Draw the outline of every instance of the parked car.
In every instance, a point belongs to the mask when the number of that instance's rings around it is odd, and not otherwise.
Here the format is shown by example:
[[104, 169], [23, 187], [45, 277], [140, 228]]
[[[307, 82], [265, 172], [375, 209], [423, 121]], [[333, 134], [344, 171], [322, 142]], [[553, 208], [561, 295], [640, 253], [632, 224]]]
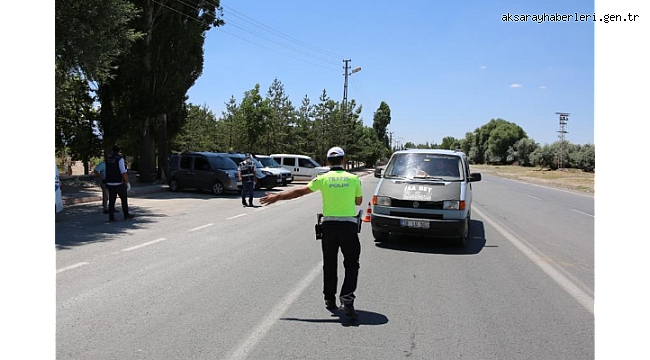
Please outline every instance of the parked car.
[[292, 172], [286, 169], [276, 162], [272, 157], [265, 155], [253, 155], [263, 166], [262, 170], [265, 170], [280, 174], [281, 178], [278, 179], [278, 183], [284, 186], [293, 182], [293, 176]]
[[[257, 182], [254, 190], [259, 190], [262, 188], [271, 189], [278, 185], [278, 183], [281, 183], [281, 176], [278, 172], [274, 172], [270, 170], [264, 169], [264, 166], [256, 159], [252, 157], [251, 161], [255, 164], [256, 170]], [[245, 160], [245, 153], [228, 153], [227, 155], [238, 165], [240, 162]], [[241, 190], [242, 184], [238, 180], [238, 186]]]
[[170, 155], [168, 184], [171, 191], [177, 191], [184, 188], [194, 188], [200, 191], [209, 190], [216, 195], [220, 195], [228, 191], [238, 191], [237, 180], [237, 165], [227, 154], [206, 152], [187, 152], [183, 153]]
[[287, 170], [291, 171], [295, 180], [309, 181], [319, 174], [329, 171], [329, 167], [324, 167], [319, 164], [309, 156], [290, 154], [271, 154], [270, 156], [279, 164]]
[[375, 241], [386, 241], [390, 234], [404, 234], [424, 237], [447, 238], [456, 239], [458, 245], [463, 247], [467, 245], [469, 236], [472, 200], [472, 182], [481, 181], [481, 173], [470, 173], [468, 162], [465, 153], [450, 150], [412, 149], [394, 152], [385, 168], [377, 167], [375, 171], [375, 177], [381, 178], [375, 189], [372, 200], [371, 227]]

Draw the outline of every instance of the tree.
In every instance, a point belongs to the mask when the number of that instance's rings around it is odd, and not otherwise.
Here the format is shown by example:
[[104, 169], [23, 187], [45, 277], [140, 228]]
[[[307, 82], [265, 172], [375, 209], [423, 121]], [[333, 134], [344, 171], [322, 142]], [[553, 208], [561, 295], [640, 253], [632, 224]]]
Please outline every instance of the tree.
[[[112, 110], [111, 114], [102, 114], [102, 122], [107, 122], [105, 138], [116, 141], [120, 136], [132, 138], [127, 143], [137, 144], [138, 149], [131, 149], [137, 153], [141, 181], [150, 181], [155, 168], [156, 142], [158, 140], [158, 165], [166, 164], [166, 158], [168, 153], [166, 139], [174, 135], [166, 133], [169, 128], [180, 129], [183, 124], [170, 124], [170, 122], [182, 122], [187, 92], [201, 74], [203, 67], [203, 46], [206, 32], [213, 27], [224, 25], [220, 19], [221, 9], [219, 1], [192, 3], [167, 0], [156, 1], [146, 0], [132, 0], [142, 10], [143, 16], [130, 22], [136, 30], [146, 34], [142, 39], [135, 42], [128, 53], [119, 58], [114, 78], [99, 84], [103, 110]], [[126, 129], [126, 135], [122, 135], [114, 129]]]
[[522, 128], [515, 124], [502, 119], [492, 120], [481, 129], [481, 133], [480, 137], [483, 142], [480, 147], [484, 151], [484, 158], [487, 163], [503, 164], [507, 163], [507, 157], [508, 149], [521, 139], [527, 137], [526, 133]]
[[556, 149], [550, 145], [546, 144], [545, 145], [537, 148], [530, 154], [530, 163], [536, 166], [540, 166], [540, 168], [557, 168], [557, 163], [555, 159], [556, 153]]
[[295, 111], [291, 102], [285, 92], [283, 84], [276, 78], [275, 78], [269, 88], [266, 96], [269, 106], [269, 114], [265, 120], [267, 124], [265, 138], [266, 136], [264, 148], [268, 154], [279, 152], [288, 137], [288, 129], [295, 124]]
[[78, 75], [73, 75], [68, 77], [55, 88], [57, 101], [55, 103], [55, 150], [60, 153], [64, 152], [69, 154], [73, 160], [82, 160], [84, 167], [84, 173], [89, 174], [89, 159], [101, 155], [101, 142], [95, 124], [98, 118], [97, 113], [93, 107], [93, 97], [91, 97], [88, 82]]
[[540, 146], [532, 139], [526, 138], [522, 138], [515, 143], [508, 151], [508, 157], [507, 161], [511, 163], [515, 162], [522, 166], [531, 166], [530, 155]]
[[381, 101], [380, 105], [373, 115], [373, 122], [372, 127], [376, 133], [377, 137], [384, 145], [388, 149], [390, 145], [389, 137], [386, 130], [391, 121], [391, 111], [389, 106], [385, 101]]
[[109, 77], [114, 66], [114, 60], [127, 51], [133, 42], [142, 37], [142, 33], [137, 31], [129, 23], [141, 13], [133, 2], [125, 0], [55, 0], [55, 57], [56, 67], [65, 74], [74, 73], [81, 74], [90, 81], [95, 81]]
[[242, 145], [244, 151], [254, 153], [262, 153], [262, 147], [260, 140], [267, 129], [268, 125], [266, 119], [269, 115], [269, 99], [263, 99], [260, 93], [260, 85], [256, 84], [254, 88], [245, 92], [239, 109], [245, 133]]
[[219, 142], [217, 138], [217, 122], [216, 118], [206, 105], [200, 106], [189, 104], [188, 109], [187, 121], [183, 126], [179, 132], [170, 143], [170, 148], [177, 152], [190, 151], [204, 151], [219, 152]]
[[454, 150], [460, 148], [460, 144], [459, 140], [455, 139], [456, 138], [449, 136], [447, 136], [442, 139], [442, 142], [439, 148], [442, 149]]

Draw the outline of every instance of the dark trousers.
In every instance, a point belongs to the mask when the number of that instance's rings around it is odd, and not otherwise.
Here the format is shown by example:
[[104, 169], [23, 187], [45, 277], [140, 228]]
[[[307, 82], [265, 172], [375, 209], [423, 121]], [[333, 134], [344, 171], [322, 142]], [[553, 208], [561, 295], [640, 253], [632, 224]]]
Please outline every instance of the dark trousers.
[[107, 186], [101, 179], [99, 184], [102, 190], [102, 206], [103, 210], [107, 211], [108, 209], [108, 201], [110, 196], [108, 190]]
[[115, 219], [114, 212], [115, 214], [115, 205], [117, 197], [119, 196], [121, 203], [122, 209], [125, 219], [127, 218], [129, 214], [128, 210], [127, 189], [126, 184], [123, 184], [115, 186], [107, 185], [108, 190], [109, 194], [109, 202], [108, 206], [109, 214], [109, 219], [111, 220]]
[[247, 195], [249, 200], [248, 199], [249, 204], [252, 204], [254, 193], [254, 181], [246, 181], [242, 182], [242, 190], [241, 194], [242, 198], [242, 202], [245, 203]]
[[327, 221], [323, 223], [323, 236], [321, 241], [323, 256], [324, 289], [323, 292], [325, 300], [334, 300], [337, 288], [337, 276], [338, 252], [340, 247], [343, 257], [343, 263], [345, 270], [345, 277], [341, 289], [340, 294], [342, 302], [353, 303], [357, 286], [360, 253], [361, 249], [357, 231], [357, 224], [350, 222], [333, 222]]

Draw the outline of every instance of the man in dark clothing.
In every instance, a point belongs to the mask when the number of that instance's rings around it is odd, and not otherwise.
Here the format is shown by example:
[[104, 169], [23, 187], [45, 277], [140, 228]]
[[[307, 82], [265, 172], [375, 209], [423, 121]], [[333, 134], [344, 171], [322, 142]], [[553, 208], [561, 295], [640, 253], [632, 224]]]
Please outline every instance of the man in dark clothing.
[[132, 219], [134, 216], [130, 214], [128, 208], [127, 191], [130, 190], [130, 185], [124, 159], [121, 154], [121, 150], [118, 145], [113, 146], [113, 151], [112, 155], [107, 157], [105, 161], [106, 167], [106, 184], [109, 194], [109, 222], [116, 221], [115, 215], [115, 205], [117, 197], [119, 196], [121, 201], [122, 209], [124, 216], [124, 220]]
[[[253, 199], [255, 182], [257, 181], [255, 171], [255, 166], [251, 159], [251, 156], [248, 152], [245, 157], [245, 160], [240, 162], [238, 168], [238, 177], [242, 184], [242, 190], [241, 194], [242, 200], [242, 205], [246, 207], [246, 206], [253, 207]], [[248, 205], [246, 202], [246, 198], [248, 194]]]

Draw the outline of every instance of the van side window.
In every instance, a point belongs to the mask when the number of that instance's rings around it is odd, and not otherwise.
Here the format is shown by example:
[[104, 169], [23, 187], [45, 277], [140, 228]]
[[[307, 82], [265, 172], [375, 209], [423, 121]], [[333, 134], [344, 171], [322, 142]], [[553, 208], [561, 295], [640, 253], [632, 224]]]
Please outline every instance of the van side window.
[[188, 156], [183, 156], [181, 159], [180, 164], [180, 168], [188, 170], [191, 169], [192, 157]]
[[284, 165], [293, 166], [295, 166], [295, 158], [287, 157], [285, 157], [284, 160]]
[[299, 158], [298, 161], [299, 167], [309, 168], [313, 168], [316, 166], [308, 159]]
[[210, 167], [207, 160], [202, 157], [196, 157], [195, 159], [194, 168], [196, 170], [210, 171]]

